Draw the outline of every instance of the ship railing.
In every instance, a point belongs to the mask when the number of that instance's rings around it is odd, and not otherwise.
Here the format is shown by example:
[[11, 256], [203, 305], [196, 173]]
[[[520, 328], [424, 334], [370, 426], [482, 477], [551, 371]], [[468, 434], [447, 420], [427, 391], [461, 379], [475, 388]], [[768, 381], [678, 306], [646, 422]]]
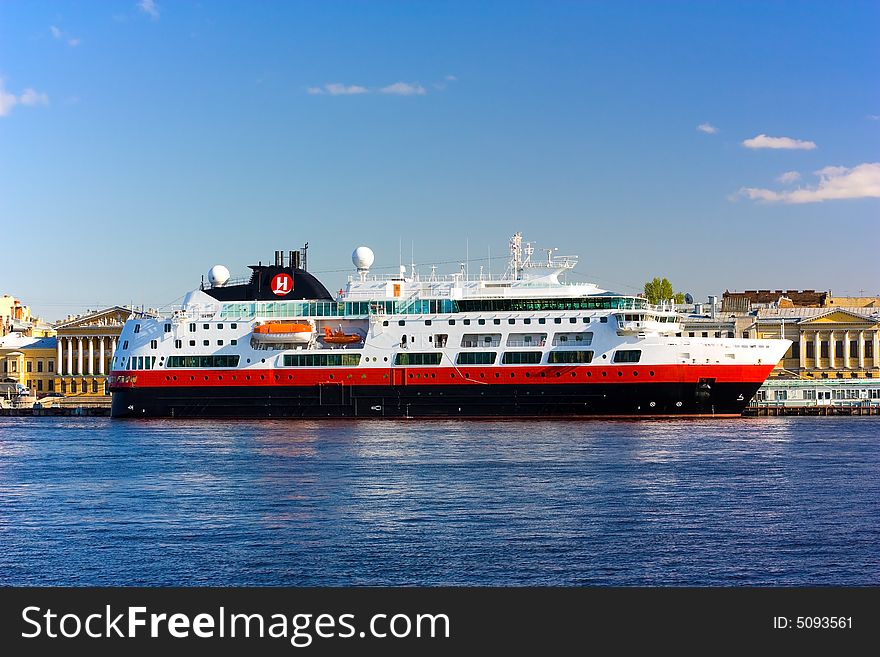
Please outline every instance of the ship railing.
[[512, 347], [538, 347], [545, 346], [547, 340], [537, 340], [533, 341], [519, 340], [508, 340], [505, 346]]
[[476, 340], [463, 340], [461, 344], [462, 348], [492, 347], [500, 347], [500, 340], [493, 340], [488, 342]]

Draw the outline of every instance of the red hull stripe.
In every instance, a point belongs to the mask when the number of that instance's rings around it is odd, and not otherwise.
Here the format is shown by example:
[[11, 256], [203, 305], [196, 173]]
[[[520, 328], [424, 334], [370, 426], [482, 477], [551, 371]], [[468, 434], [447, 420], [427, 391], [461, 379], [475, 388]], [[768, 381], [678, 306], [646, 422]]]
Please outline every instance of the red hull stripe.
[[315, 369], [303, 368], [226, 370], [222, 369], [174, 369], [127, 371], [113, 371], [110, 378], [110, 388], [246, 386], [311, 386], [328, 383], [342, 383], [348, 385], [403, 385], [412, 386], [449, 385], [518, 384], [619, 383], [697, 383], [702, 379], [713, 379], [718, 383], [763, 383], [775, 365], [683, 365], [638, 365], [616, 366], [588, 365], [480, 367], [472, 366], [457, 367], [333, 368]]

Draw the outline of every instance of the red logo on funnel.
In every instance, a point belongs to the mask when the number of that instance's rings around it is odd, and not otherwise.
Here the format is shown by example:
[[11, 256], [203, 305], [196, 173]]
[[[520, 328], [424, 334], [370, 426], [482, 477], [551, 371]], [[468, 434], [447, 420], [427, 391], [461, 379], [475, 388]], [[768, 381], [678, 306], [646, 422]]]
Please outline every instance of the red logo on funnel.
[[293, 279], [288, 273], [279, 273], [273, 277], [271, 284], [272, 292], [277, 296], [286, 296], [293, 288]]

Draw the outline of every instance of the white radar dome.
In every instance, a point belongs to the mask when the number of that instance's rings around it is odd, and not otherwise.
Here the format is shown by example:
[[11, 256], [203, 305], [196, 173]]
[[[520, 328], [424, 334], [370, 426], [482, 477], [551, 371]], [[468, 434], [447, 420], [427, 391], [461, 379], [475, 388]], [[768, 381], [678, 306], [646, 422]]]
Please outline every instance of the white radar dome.
[[208, 272], [208, 280], [211, 285], [214, 286], [220, 287], [226, 284], [230, 277], [230, 273], [227, 267], [220, 265], [214, 265]]
[[363, 246], [359, 246], [352, 252], [352, 261], [355, 267], [359, 270], [368, 270], [374, 262], [374, 253], [369, 247]]

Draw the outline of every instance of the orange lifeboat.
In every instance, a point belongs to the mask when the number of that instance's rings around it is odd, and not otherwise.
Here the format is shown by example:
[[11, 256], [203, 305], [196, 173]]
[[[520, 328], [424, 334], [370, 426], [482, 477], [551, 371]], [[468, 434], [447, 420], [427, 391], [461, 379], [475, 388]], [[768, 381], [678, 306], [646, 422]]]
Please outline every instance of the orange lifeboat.
[[314, 332], [312, 325], [305, 323], [281, 322], [269, 322], [256, 326], [253, 330], [253, 337], [256, 342], [305, 344], [310, 341]]
[[346, 334], [341, 329], [334, 332], [328, 327], [324, 327], [324, 331], [323, 342], [331, 344], [352, 344], [361, 342], [362, 338], [356, 334]]

